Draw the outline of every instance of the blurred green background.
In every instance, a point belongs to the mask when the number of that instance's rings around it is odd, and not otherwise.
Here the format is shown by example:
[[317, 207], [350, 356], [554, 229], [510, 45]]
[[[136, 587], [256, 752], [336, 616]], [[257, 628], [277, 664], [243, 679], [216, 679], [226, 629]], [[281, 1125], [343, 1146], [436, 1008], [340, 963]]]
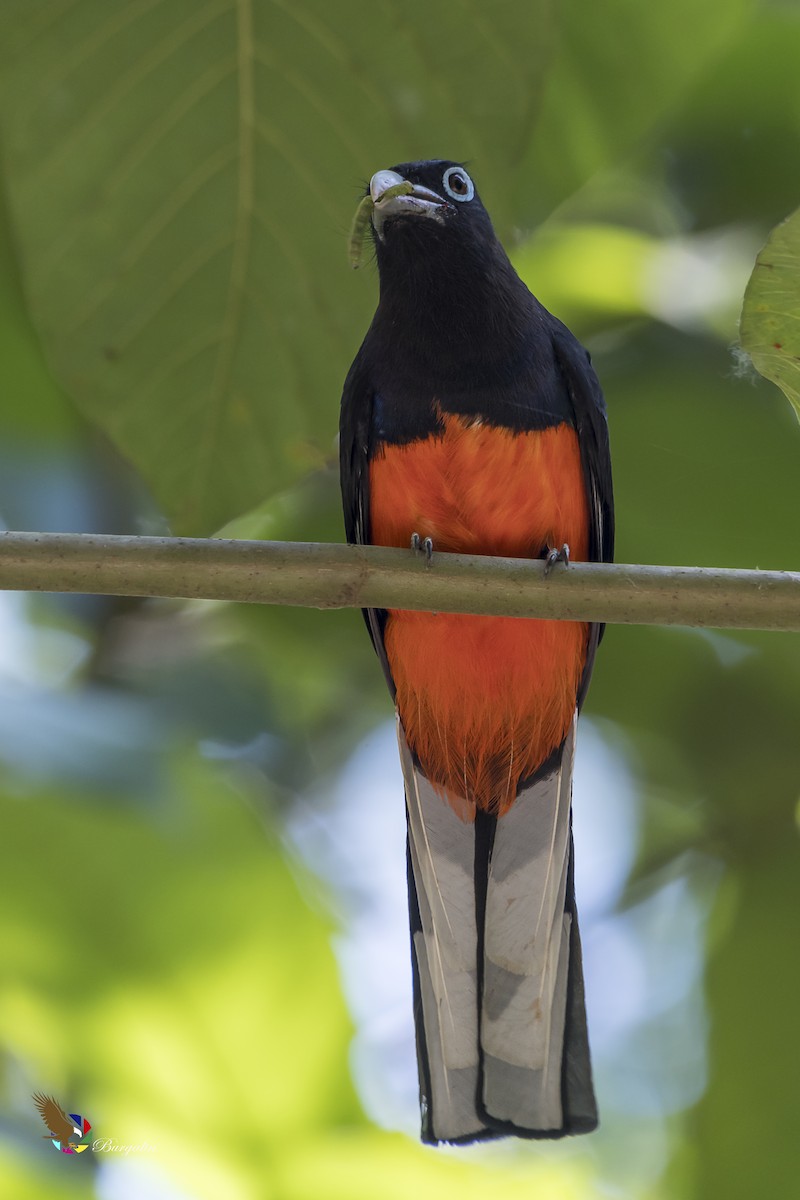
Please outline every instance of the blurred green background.
[[[0, 1194], [20, 1200], [96, 1197], [106, 1200], [539, 1196], [554, 1200], [780, 1200], [800, 1195], [798, 777], [800, 773], [800, 642], [793, 636], [614, 627], [607, 632], [583, 721], [575, 790], [578, 881], [602, 1129], [571, 1142], [435, 1151], [419, 1146], [405, 923], [402, 793], [387, 695], [358, 614], [0, 593], [0, 1102]], [[798, 205], [800, 10], [793, 2], [591, 0], [360, 4], [352, 0], [4, 0], [0, 14], [3, 217], [0, 223], [0, 521], [14, 529], [342, 539], [334, 445], [341, 383], [376, 303], [375, 269], [348, 270], [346, 232], [361, 186], [374, 170], [416, 156], [466, 159], [517, 267], [533, 290], [590, 346], [607, 395], [614, 456], [620, 561], [797, 569], [800, 427], [783, 395], [734, 359], [738, 311], [755, 255], [770, 228]], [[43, 1137], [32, 1091], [49, 1091], [119, 1145], [150, 1149], [60, 1156]]]

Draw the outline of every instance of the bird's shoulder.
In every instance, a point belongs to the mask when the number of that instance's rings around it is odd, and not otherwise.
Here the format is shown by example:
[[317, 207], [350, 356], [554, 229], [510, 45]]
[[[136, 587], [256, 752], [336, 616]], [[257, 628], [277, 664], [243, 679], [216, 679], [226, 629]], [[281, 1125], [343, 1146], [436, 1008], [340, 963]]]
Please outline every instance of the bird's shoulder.
[[[499, 343], [487, 330], [484, 338], [452, 354], [441, 347], [428, 354], [424, 346], [404, 341], [398, 331], [374, 321], [345, 381], [342, 408], [342, 431], [347, 440], [368, 441], [374, 446], [383, 442], [399, 444], [440, 433], [442, 413], [522, 432], [563, 424], [576, 426], [575, 391], [566, 380], [562, 360], [568, 358], [575, 372], [585, 352], [566, 327], [537, 305], [512, 343]], [[598, 383], [599, 404], [603, 405]]]

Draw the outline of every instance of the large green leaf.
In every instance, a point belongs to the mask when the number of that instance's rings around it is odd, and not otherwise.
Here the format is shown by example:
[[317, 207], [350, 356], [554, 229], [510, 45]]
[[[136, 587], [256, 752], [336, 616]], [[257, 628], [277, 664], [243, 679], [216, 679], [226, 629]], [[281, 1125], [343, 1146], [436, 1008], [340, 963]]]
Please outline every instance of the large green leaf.
[[75, 421], [75, 413], [50, 376], [21, 299], [20, 284], [16, 270], [6, 207], [0, 193], [0, 349], [2, 404], [4, 431], [4, 444], [8, 445], [10, 438], [39, 439], [40, 444], [51, 444], [71, 435]]
[[4, 5], [1, 40], [6, 52], [3, 122], [7, 172], [30, 305], [58, 373], [77, 401], [141, 467], [180, 528], [206, 531], [282, 487], [332, 449], [342, 374], [368, 318], [373, 289], [348, 271], [344, 239], [361, 182], [372, 170], [408, 156], [443, 154], [479, 158], [487, 171], [508, 159], [508, 147], [524, 140], [531, 118], [531, 81], [540, 78], [547, 23], [541, 2], [501, 6], [491, 20], [461, 7], [388, 4], [365, 11], [359, 4], [171, 0], [136, 0], [119, 7], [100, 0], [30, 4], [23, 1]]
[[779, 386], [790, 401], [800, 420], [800, 208], [774, 229], [759, 254], [745, 294], [740, 330], [741, 344], [760, 373]]
[[[136, 0], [113, 6], [102, 0], [6, 0], [0, 23], [5, 70], [2, 123], [8, 184], [29, 304], [56, 373], [84, 412], [96, 420], [139, 467], [180, 530], [207, 531], [266, 498], [331, 453], [341, 379], [368, 319], [375, 286], [346, 270], [344, 239], [360, 181], [376, 168], [407, 157], [452, 156], [477, 161], [491, 209], [505, 230], [558, 201], [592, 172], [626, 150], [677, 97], [739, 19], [743, 0], [705, 5], [702, 14], [682, 2], [642, 21], [639, 0], [617, 0], [608, 11], [582, 0], [558, 10], [559, 31], [548, 0], [512, 0], [483, 9], [472, 0], [453, 6], [394, 0], [374, 6], [306, 0], [256, 4], [249, 0]], [[537, 138], [530, 137], [544, 96], [544, 111]], [[547, 66], [558, 55], [550, 88]]]

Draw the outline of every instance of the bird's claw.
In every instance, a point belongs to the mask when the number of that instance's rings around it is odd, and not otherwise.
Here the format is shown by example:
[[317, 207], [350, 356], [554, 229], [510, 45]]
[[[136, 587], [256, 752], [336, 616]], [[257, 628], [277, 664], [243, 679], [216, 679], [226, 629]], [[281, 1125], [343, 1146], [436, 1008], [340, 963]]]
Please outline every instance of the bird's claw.
[[417, 554], [424, 552], [426, 556], [426, 564], [429, 568], [432, 564], [433, 548], [433, 544], [432, 539], [428, 536], [421, 540], [419, 533], [413, 532], [411, 538], [411, 549]]
[[549, 548], [545, 556], [545, 563], [544, 574], [546, 578], [549, 575], [554, 565], [559, 562], [563, 563], [565, 567], [569, 565], [570, 557], [569, 544], [563, 543], [560, 549]]

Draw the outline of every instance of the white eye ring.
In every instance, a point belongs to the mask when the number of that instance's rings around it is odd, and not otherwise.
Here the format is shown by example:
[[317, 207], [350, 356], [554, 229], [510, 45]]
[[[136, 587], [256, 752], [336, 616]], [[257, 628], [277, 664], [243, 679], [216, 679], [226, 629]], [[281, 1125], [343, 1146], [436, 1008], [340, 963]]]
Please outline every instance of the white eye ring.
[[[475, 191], [474, 185], [469, 176], [463, 168], [459, 167], [451, 167], [446, 170], [443, 177], [443, 185], [447, 194], [455, 200], [461, 202], [469, 201], [474, 197]], [[458, 192], [451, 186], [450, 181], [454, 176], [458, 176], [460, 180], [466, 185], [467, 190], [464, 192]]]

